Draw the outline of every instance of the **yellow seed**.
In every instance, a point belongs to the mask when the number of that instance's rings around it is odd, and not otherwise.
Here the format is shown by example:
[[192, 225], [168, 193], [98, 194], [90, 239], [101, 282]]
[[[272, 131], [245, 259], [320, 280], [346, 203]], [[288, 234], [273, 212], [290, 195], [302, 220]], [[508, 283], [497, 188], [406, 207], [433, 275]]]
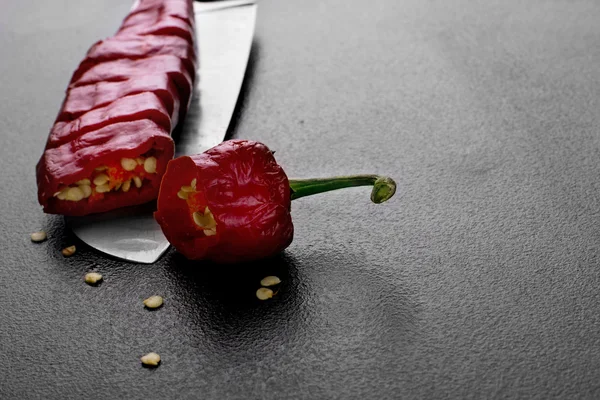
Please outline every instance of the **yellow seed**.
[[140, 177], [136, 176], [134, 176], [133, 179], [134, 182], [136, 187], [139, 188], [141, 188], [142, 184], [142, 181]]
[[144, 170], [149, 173], [154, 173], [156, 172], [157, 164], [157, 160], [156, 158], [151, 156], [152, 157], [148, 157], [144, 162]]
[[177, 195], [180, 199], [184, 199], [184, 200], [188, 199], [188, 192], [186, 192], [182, 190], [180, 190], [177, 194]]
[[62, 256], [68, 257], [72, 256], [76, 251], [76, 247], [73, 245], [63, 249], [61, 252], [64, 255]]
[[136, 161], [138, 165], [143, 165], [145, 161], [143, 157], [138, 157], [137, 156]]
[[190, 186], [195, 190], [196, 188], [197, 180], [195, 177], [191, 182]]
[[147, 308], [151, 309], [155, 309], [162, 306], [163, 304], [163, 298], [160, 296], [155, 295], [148, 298], [143, 301], [143, 303]]
[[207, 226], [211, 229], [215, 228], [216, 226], [216, 222], [212, 213], [208, 207], [209, 206], [207, 206], [204, 211], [205, 217], [209, 218], [209, 223]]
[[85, 185], [90, 185], [91, 183], [90, 179], [86, 179], [88, 178], [84, 179], [83, 179], [75, 183], [80, 186]]
[[68, 187], [63, 189], [55, 196], [60, 200], [64, 200], [66, 199], [69, 188]]
[[97, 167], [96, 166], [95, 171], [103, 171], [107, 169], [108, 167], [104, 165], [102, 166]]
[[269, 299], [273, 297], [273, 291], [270, 289], [263, 287], [259, 288], [256, 293], [257, 298], [261, 300], [265, 300]]
[[103, 185], [107, 183], [109, 180], [109, 179], [108, 175], [107, 175], [103, 173], [99, 174], [94, 178], [93, 183], [97, 186]]
[[203, 230], [203, 233], [207, 236], [212, 236], [216, 235], [216, 228], [212, 228], [214, 229], [207, 229]]
[[84, 198], [84, 194], [83, 190], [78, 187], [71, 187], [73, 188], [69, 188], [69, 189], [66, 196], [66, 200], [75, 201], [79, 201], [83, 199]]
[[156, 353], [152, 352], [141, 357], [141, 361], [143, 365], [150, 366], [158, 366], [161, 360], [160, 356]]
[[92, 189], [91, 186], [87, 185], [83, 185], [79, 187], [82, 191], [84, 195], [84, 198], [88, 198], [92, 193]]
[[39, 231], [31, 234], [31, 240], [34, 242], [42, 242], [46, 240], [47, 238], [47, 234], [43, 231]]
[[131, 180], [128, 180], [122, 184], [121, 189], [124, 192], [128, 192], [130, 190], [131, 184]]
[[115, 191], [117, 191], [121, 188], [122, 182], [117, 184], [116, 185], [114, 188]]
[[281, 283], [281, 279], [276, 276], [268, 276], [264, 278], [263, 278], [260, 283], [261, 285], [266, 287], [271, 286], [277, 285], [277, 284]]
[[194, 188], [190, 186], [182, 186], [181, 189], [181, 191], [189, 193], [194, 191]]
[[131, 171], [135, 169], [137, 165], [137, 164], [136, 160], [129, 158], [122, 158], [121, 161], [121, 165], [123, 169], [127, 171]]
[[110, 190], [110, 188], [108, 184], [102, 184], [104, 185], [96, 186], [96, 189], [95, 187], [96, 192], [101, 193], [109, 192]]
[[91, 285], [93, 285], [101, 281], [102, 281], [103, 278], [101, 274], [94, 272], [92, 272], [85, 275], [85, 282]]
[[195, 223], [199, 226], [208, 230], [213, 230], [216, 226], [216, 222], [207, 206], [203, 215], [201, 212], [194, 212], [192, 215]]

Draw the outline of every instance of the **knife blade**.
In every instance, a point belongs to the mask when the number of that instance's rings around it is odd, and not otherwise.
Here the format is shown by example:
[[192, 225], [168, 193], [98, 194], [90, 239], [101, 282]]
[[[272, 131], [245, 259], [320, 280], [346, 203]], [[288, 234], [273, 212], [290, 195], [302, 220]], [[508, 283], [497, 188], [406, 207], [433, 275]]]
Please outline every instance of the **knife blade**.
[[[199, 153], [221, 142], [225, 136], [235, 108], [244, 77], [254, 34], [257, 6], [253, 0], [231, 0], [208, 3], [194, 2], [199, 65], [192, 103], [180, 134], [176, 141], [176, 156]], [[106, 254], [129, 261], [150, 264], [158, 260], [170, 246], [152, 215], [156, 204], [150, 204], [122, 209], [106, 213], [82, 217], [66, 217], [67, 223], [77, 237], [90, 246]]]

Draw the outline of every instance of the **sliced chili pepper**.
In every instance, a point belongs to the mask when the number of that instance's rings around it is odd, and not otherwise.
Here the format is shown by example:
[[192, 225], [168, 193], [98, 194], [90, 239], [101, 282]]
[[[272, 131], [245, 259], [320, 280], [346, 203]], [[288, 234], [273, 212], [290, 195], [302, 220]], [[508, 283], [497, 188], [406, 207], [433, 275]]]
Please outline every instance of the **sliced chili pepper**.
[[[136, 9], [137, 15], [126, 19], [118, 36], [94, 45], [73, 75], [60, 111], [48, 139], [44, 153], [37, 165], [38, 199], [45, 212], [69, 215], [84, 215], [147, 202], [156, 198], [161, 178], [167, 163], [174, 155], [174, 146], [170, 134], [186, 112], [190, 102], [196, 59], [193, 41], [193, 21], [192, 0], [140, 0], [143, 10]], [[161, 35], [135, 36], [134, 32], [145, 33], [161, 32]], [[147, 26], [154, 17], [157, 27]], [[180, 30], [185, 32], [185, 38], [179, 38]]]
[[122, 25], [124, 27], [143, 24], [153, 24], [167, 17], [174, 17], [180, 19], [193, 27], [194, 25], [194, 19], [193, 8], [189, 2], [185, 0], [175, 0], [167, 1], [161, 0], [157, 1], [147, 0], [141, 0], [124, 21]]
[[[174, 145], [169, 131], [149, 120], [140, 120], [131, 122], [115, 123], [95, 131], [85, 133], [74, 140], [46, 150], [37, 166], [38, 200], [44, 208], [44, 212], [68, 215], [82, 215], [110, 210], [119, 207], [144, 203], [156, 198], [161, 178], [167, 163], [174, 155]], [[135, 185], [138, 178], [141, 184]]]
[[182, 60], [178, 57], [170, 55], [160, 55], [137, 60], [123, 59], [104, 62], [90, 69], [86, 72], [77, 80], [69, 85], [72, 88], [102, 82], [115, 82], [125, 81], [138, 76], [159, 75], [166, 74], [175, 85], [179, 93], [178, 97], [184, 106], [180, 109], [184, 114], [187, 109], [191, 96], [193, 78], [187, 72]]
[[285, 249], [292, 242], [294, 229], [290, 212], [292, 199], [351, 186], [373, 186], [371, 201], [382, 204], [394, 195], [397, 186], [391, 178], [374, 175], [362, 175], [321, 179], [289, 180], [283, 170], [276, 162], [272, 152], [262, 143], [243, 140], [230, 140], [222, 143], [199, 155], [180, 157], [169, 162], [161, 184], [155, 216], [169, 242], [187, 258], [195, 260], [207, 259], [217, 262], [229, 263], [253, 260], [271, 256]]
[[177, 36], [171, 36], [149, 35], [144, 36], [136, 35], [122, 36], [113, 37], [100, 41], [93, 45], [86, 55], [85, 59], [81, 62], [71, 80], [73, 82], [80, 78], [82, 74], [101, 62], [110, 61], [118, 59], [138, 59], [152, 56], [169, 54], [179, 57], [185, 65], [187, 71], [193, 76], [196, 69], [196, 57], [194, 49], [185, 39]]
[[139, 59], [120, 59], [102, 62], [89, 69], [78, 78], [71, 81], [70, 87], [87, 85], [99, 82], [122, 81], [132, 78], [132, 77], [165, 73], [173, 80], [177, 87], [188, 92], [191, 90], [191, 84], [195, 74], [195, 70], [190, 74], [187, 69], [181, 58], [169, 54], [152, 56]]
[[125, 81], [117, 82], [102, 82], [73, 88], [68, 91], [64, 102], [57, 118], [57, 121], [71, 121], [92, 110], [109, 104], [119, 99], [129, 95], [150, 92], [158, 96], [173, 117], [180, 115], [180, 106], [179, 95], [176, 87], [167, 75], [158, 75], [142, 76], [129, 79]]
[[[144, 119], [148, 119], [153, 121], [170, 133], [173, 129], [171, 116], [164, 104], [153, 92], [146, 92], [139, 94], [123, 97], [106, 106], [89, 111], [73, 121], [58, 121], [53, 127], [48, 138], [47, 148], [53, 148], [70, 141], [84, 134], [118, 122], [127, 122]], [[175, 117], [174, 122], [178, 120]]]
[[179, 18], [170, 16], [166, 16], [160, 20], [153, 23], [152, 20], [142, 20], [143, 24], [122, 26], [117, 33], [116, 36], [123, 36], [135, 34], [140, 35], [172, 35], [181, 37], [188, 41], [188, 43], [193, 44], [194, 36], [193, 28], [187, 23]]

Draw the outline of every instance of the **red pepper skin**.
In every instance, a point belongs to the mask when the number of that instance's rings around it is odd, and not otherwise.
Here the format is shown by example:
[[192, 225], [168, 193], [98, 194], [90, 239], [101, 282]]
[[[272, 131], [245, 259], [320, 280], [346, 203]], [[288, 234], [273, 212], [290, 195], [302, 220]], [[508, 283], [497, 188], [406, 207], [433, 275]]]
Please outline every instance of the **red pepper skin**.
[[[264, 144], [245, 140], [233, 140], [224, 142], [201, 154], [188, 157], [181, 157], [169, 162], [160, 189], [155, 217], [169, 242], [188, 259], [197, 260], [204, 259], [222, 263], [233, 263], [258, 259], [274, 255], [288, 247], [292, 241], [294, 231], [290, 212], [291, 204], [289, 181], [285, 173], [275, 160], [271, 152]], [[195, 224], [192, 215], [194, 211], [204, 211], [207, 206], [216, 222], [216, 235], [206, 237], [202, 228]], [[188, 186], [196, 178], [196, 194], [185, 200], [177, 196], [182, 186]]]
[[193, 81], [193, 77], [188, 74], [185, 66], [179, 57], [171, 55], [160, 55], [138, 60], [122, 59], [104, 62], [93, 67], [86, 72], [77, 80], [70, 83], [70, 88], [93, 84], [100, 82], [122, 82], [134, 77], [144, 76], [161, 75], [166, 74], [178, 89], [179, 97], [183, 106], [180, 111], [184, 114], [187, 110], [191, 96]]
[[126, 36], [134, 34], [139, 35], [169, 35], [178, 36], [188, 41], [188, 43], [193, 44], [194, 38], [194, 30], [189, 24], [179, 18], [171, 16], [166, 16], [153, 23], [152, 19], [142, 20], [142, 24], [132, 25], [127, 24], [121, 27], [119, 31], [115, 36]]
[[195, 71], [190, 75], [182, 61], [179, 57], [169, 54], [146, 57], [142, 59], [122, 59], [107, 61], [96, 65], [84, 73], [77, 79], [71, 81], [70, 87], [86, 85], [103, 81], [122, 81], [136, 76], [151, 75], [165, 73], [169, 75], [179, 87], [185, 84], [185, 88], [188, 93], [191, 89], [191, 84], [194, 77]]
[[[94, 84], [75, 87], [69, 90], [67, 94], [57, 118], [57, 121], [71, 121], [90, 111], [107, 105], [119, 99], [129, 95], [150, 92], [155, 94], [162, 100], [170, 114], [176, 119], [180, 114], [180, 103], [176, 86], [167, 75], [151, 75], [137, 77], [119, 82], [99, 82]], [[176, 121], [171, 124], [176, 127]]]
[[168, 1], [160, 0], [140, 0], [137, 5], [123, 23], [121, 27], [143, 24], [153, 24], [159, 21], [163, 20], [167, 17], [175, 17], [184, 21], [193, 28], [194, 24], [194, 16], [192, 3], [186, 0], [172, 0]]
[[[60, 121], [56, 123], [51, 130], [46, 148], [55, 148], [76, 138], [86, 133], [100, 129], [111, 124], [122, 122], [129, 122], [144, 119], [149, 119], [156, 123], [170, 133], [174, 127], [172, 124], [172, 118], [164, 104], [154, 93], [146, 92], [121, 98], [106, 106], [89, 111], [73, 121]], [[177, 117], [173, 120], [176, 124]]]
[[99, 63], [119, 59], [137, 59], [166, 54], [174, 55], [180, 58], [185, 65], [188, 72], [191, 76], [195, 73], [197, 65], [196, 55], [193, 47], [184, 39], [177, 36], [165, 36], [149, 35], [145, 36], [135, 35], [129, 36], [118, 36], [99, 41], [90, 48], [85, 58], [80, 64], [73, 76], [71, 82], [78, 80], [85, 72]]
[[[102, 212], [120, 207], [141, 204], [155, 199], [158, 193], [161, 177], [169, 160], [173, 157], [175, 147], [168, 131], [148, 119], [136, 121], [112, 124], [100, 129], [82, 135], [58, 147], [46, 149], [37, 166], [38, 199], [46, 213], [76, 216]], [[156, 173], [144, 175], [140, 172], [136, 173], [147, 180], [141, 188], [133, 188], [127, 193], [120, 191], [100, 194], [99, 199], [74, 202], [58, 200], [54, 195], [62, 185], [69, 185], [92, 175], [96, 167], [103, 165], [118, 164], [120, 159], [124, 157], [132, 158], [151, 151], [158, 161]]]

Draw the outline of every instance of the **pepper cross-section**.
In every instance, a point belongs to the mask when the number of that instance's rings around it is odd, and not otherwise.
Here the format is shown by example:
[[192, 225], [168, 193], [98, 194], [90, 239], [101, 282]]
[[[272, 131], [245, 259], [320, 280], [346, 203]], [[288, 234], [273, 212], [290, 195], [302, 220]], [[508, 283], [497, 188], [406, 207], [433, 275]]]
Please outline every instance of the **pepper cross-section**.
[[76, 216], [108, 211], [117, 208], [144, 203], [157, 198], [160, 183], [168, 161], [174, 156], [174, 144], [170, 134], [185, 116], [191, 100], [197, 64], [194, 40], [194, 18], [192, 0], [139, 0], [124, 21], [116, 34], [93, 45], [73, 75], [66, 91], [66, 95], [49, 135], [43, 155], [37, 165], [38, 200], [46, 213]]

